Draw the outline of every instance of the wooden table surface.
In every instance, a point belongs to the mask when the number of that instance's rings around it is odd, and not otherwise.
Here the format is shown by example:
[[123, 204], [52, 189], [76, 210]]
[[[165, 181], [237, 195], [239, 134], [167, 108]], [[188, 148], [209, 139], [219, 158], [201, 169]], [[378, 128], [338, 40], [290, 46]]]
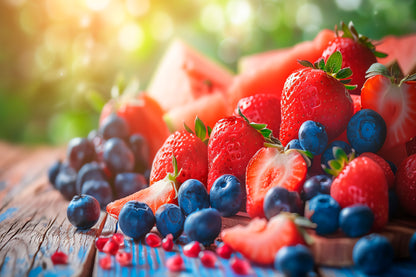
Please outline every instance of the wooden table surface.
[[[68, 203], [49, 183], [47, 177], [47, 170], [52, 163], [58, 159], [64, 159], [66, 149], [46, 146], [27, 147], [0, 142], [0, 276], [180, 276], [234, 276], [227, 260], [219, 258], [217, 267], [213, 269], [204, 268], [198, 259], [185, 257], [181, 251], [181, 246], [177, 246], [176, 252], [166, 252], [161, 248], [151, 248], [140, 242], [135, 242], [129, 239], [125, 240], [127, 250], [133, 252], [133, 265], [128, 267], [120, 267], [113, 257], [113, 266], [111, 270], [104, 270], [98, 265], [98, 261], [104, 254], [97, 252], [95, 246], [95, 238], [101, 234], [106, 235], [115, 231], [116, 221], [102, 212], [100, 219], [94, 227], [88, 231], [80, 231], [73, 227], [66, 218], [66, 210]], [[340, 268], [319, 266], [310, 276], [365, 276], [351, 266]], [[405, 259], [396, 261], [390, 270], [384, 276], [416, 276], [416, 264]], [[168, 272], [164, 266], [166, 259], [178, 252], [184, 257], [186, 270], [178, 274]], [[57, 250], [65, 252], [69, 258], [68, 265], [52, 265], [51, 256]], [[272, 269], [253, 265], [254, 276], [283, 276], [278, 272]]]

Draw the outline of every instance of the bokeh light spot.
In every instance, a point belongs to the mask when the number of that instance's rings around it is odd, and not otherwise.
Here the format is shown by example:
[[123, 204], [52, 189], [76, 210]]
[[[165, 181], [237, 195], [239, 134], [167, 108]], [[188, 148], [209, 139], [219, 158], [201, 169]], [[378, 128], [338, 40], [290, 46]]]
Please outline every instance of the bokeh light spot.
[[141, 16], [145, 14], [149, 11], [150, 5], [150, 1], [148, 0], [126, 0], [126, 6], [128, 13], [134, 16], [138, 16], [137, 17]]
[[133, 51], [139, 48], [142, 44], [144, 39], [144, 35], [142, 30], [140, 26], [138, 24], [131, 22], [133, 23], [129, 23], [122, 27], [119, 33], [118, 38], [119, 45], [125, 50], [129, 51]]
[[235, 25], [241, 25], [245, 23], [250, 19], [251, 15], [251, 7], [249, 3], [245, 0], [232, 0], [227, 3], [226, 10], [227, 16], [230, 22]]
[[174, 27], [172, 19], [167, 13], [163, 12], [157, 12], [154, 16], [151, 23], [151, 33], [154, 39], [163, 41], [168, 39], [172, 36]]
[[223, 40], [222, 40], [218, 48], [218, 54], [221, 60], [222, 60], [227, 63], [235, 63], [240, 55], [240, 52], [239, 45], [235, 39], [231, 38], [227, 38]]
[[90, 10], [95, 11], [99, 11], [103, 10], [107, 7], [110, 2], [110, 0], [86, 0], [86, 5]]
[[219, 5], [215, 4], [210, 4], [203, 8], [200, 19], [203, 28], [209, 31], [216, 32], [221, 32], [223, 29], [225, 24], [224, 19], [223, 9]]
[[321, 11], [319, 7], [317, 5], [313, 4], [306, 3], [306, 4], [301, 5], [297, 11], [296, 18], [296, 20], [297, 26], [307, 33], [311, 33], [315, 32], [319, 30], [323, 20]]
[[359, 10], [357, 9], [361, 6], [362, 0], [335, 0], [335, 2], [338, 7], [339, 8], [346, 11], [350, 11]]

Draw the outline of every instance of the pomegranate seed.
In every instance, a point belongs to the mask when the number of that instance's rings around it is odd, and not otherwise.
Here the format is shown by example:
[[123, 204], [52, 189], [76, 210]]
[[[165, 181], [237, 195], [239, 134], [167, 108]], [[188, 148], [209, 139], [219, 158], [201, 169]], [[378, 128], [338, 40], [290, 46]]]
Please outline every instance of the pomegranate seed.
[[115, 255], [118, 251], [120, 247], [118, 243], [113, 239], [111, 237], [105, 244], [103, 248], [103, 252], [104, 252], [111, 255]]
[[127, 266], [131, 265], [132, 259], [132, 253], [128, 252], [119, 252], [121, 251], [117, 252], [116, 257], [117, 262], [122, 266]]
[[124, 235], [120, 233], [115, 233], [112, 237], [113, 240], [118, 243], [120, 247], [124, 246]]
[[182, 271], [184, 268], [184, 262], [182, 258], [179, 254], [175, 254], [175, 255], [167, 259], [166, 263], [166, 267], [171, 271], [175, 272]]
[[230, 261], [230, 263], [231, 267], [236, 274], [245, 275], [251, 274], [252, 273], [252, 269], [250, 263], [246, 260], [241, 259], [237, 257], [233, 257]]
[[111, 269], [112, 265], [111, 255], [110, 257], [110, 255], [106, 255], [106, 256], [102, 258], [99, 260], [99, 264], [104, 270], [108, 270]]
[[216, 248], [216, 252], [221, 258], [225, 259], [229, 259], [231, 256], [233, 252], [233, 249], [227, 244], [223, 243]]
[[104, 245], [106, 244], [109, 239], [109, 237], [98, 237], [95, 242], [96, 248], [99, 250], [97, 251], [103, 252]]
[[173, 240], [173, 236], [172, 234], [168, 234], [162, 241], [162, 246], [165, 251], [172, 251], [174, 245]]
[[211, 251], [205, 250], [201, 252], [200, 251], [199, 255], [201, 262], [204, 266], [210, 268], [214, 268], [217, 260], [217, 256]]
[[52, 253], [51, 259], [54, 265], [63, 264], [67, 264], [68, 260], [68, 256], [63, 252], [57, 250], [53, 255]]
[[154, 233], [148, 233], [145, 238], [145, 243], [151, 247], [157, 247], [161, 246], [162, 242], [161, 238], [156, 234]]
[[184, 246], [183, 251], [184, 255], [185, 255], [188, 257], [198, 257], [200, 250], [201, 252], [201, 247], [198, 241], [193, 241]]

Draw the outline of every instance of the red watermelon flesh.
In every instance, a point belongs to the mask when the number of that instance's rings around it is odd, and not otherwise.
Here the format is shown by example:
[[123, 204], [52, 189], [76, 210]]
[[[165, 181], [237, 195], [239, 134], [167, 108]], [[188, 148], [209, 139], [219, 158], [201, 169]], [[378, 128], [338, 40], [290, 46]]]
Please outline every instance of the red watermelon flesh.
[[398, 37], [394, 36], [387, 36], [382, 39], [377, 46], [377, 51], [383, 52], [389, 55], [385, 58], [379, 58], [378, 61], [383, 64], [387, 66], [392, 64], [396, 59], [404, 74], [407, 75], [416, 72], [416, 33], [407, 35]]
[[248, 57], [243, 58], [242, 64], [249, 64], [250, 67], [234, 78], [233, 82], [228, 91], [228, 97], [231, 105], [235, 107], [241, 98], [260, 93], [268, 93], [277, 95], [279, 99], [285, 82], [287, 78], [293, 71], [302, 67], [297, 61], [299, 60], [307, 60], [313, 62], [320, 58], [324, 49], [327, 45], [335, 36], [335, 32], [325, 29], [317, 35], [313, 41], [308, 41], [302, 42], [290, 48], [282, 50], [276, 50], [276, 52], [271, 52], [267, 55], [263, 53], [258, 56], [252, 56], [252, 60]]
[[161, 106], [166, 111], [193, 102], [203, 96], [217, 92], [225, 93], [231, 83], [234, 75], [224, 67], [216, 63], [207, 57], [200, 53], [184, 42], [177, 39], [169, 46], [160, 63], [147, 90], [150, 96], [157, 100]]

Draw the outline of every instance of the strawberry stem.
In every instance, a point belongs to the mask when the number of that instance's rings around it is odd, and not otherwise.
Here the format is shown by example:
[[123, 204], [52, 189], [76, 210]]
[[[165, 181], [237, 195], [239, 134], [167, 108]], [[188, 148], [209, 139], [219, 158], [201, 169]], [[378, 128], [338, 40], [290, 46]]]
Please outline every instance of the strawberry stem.
[[352, 161], [355, 157], [355, 152], [353, 148], [352, 151], [348, 156], [342, 148], [338, 147], [333, 147], [332, 152], [333, 150], [333, 154], [334, 158], [335, 159], [328, 161], [329, 168], [324, 165], [322, 165], [325, 172], [335, 177], [339, 175], [345, 166]]
[[194, 127], [195, 133], [189, 126], [188, 127], [184, 121], [184, 127], [186, 131], [197, 136], [199, 138], [206, 144], [208, 143], [209, 137], [212, 130], [210, 127], [205, 125], [201, 119], [197, 116], [196, 117], [194, 121]]

